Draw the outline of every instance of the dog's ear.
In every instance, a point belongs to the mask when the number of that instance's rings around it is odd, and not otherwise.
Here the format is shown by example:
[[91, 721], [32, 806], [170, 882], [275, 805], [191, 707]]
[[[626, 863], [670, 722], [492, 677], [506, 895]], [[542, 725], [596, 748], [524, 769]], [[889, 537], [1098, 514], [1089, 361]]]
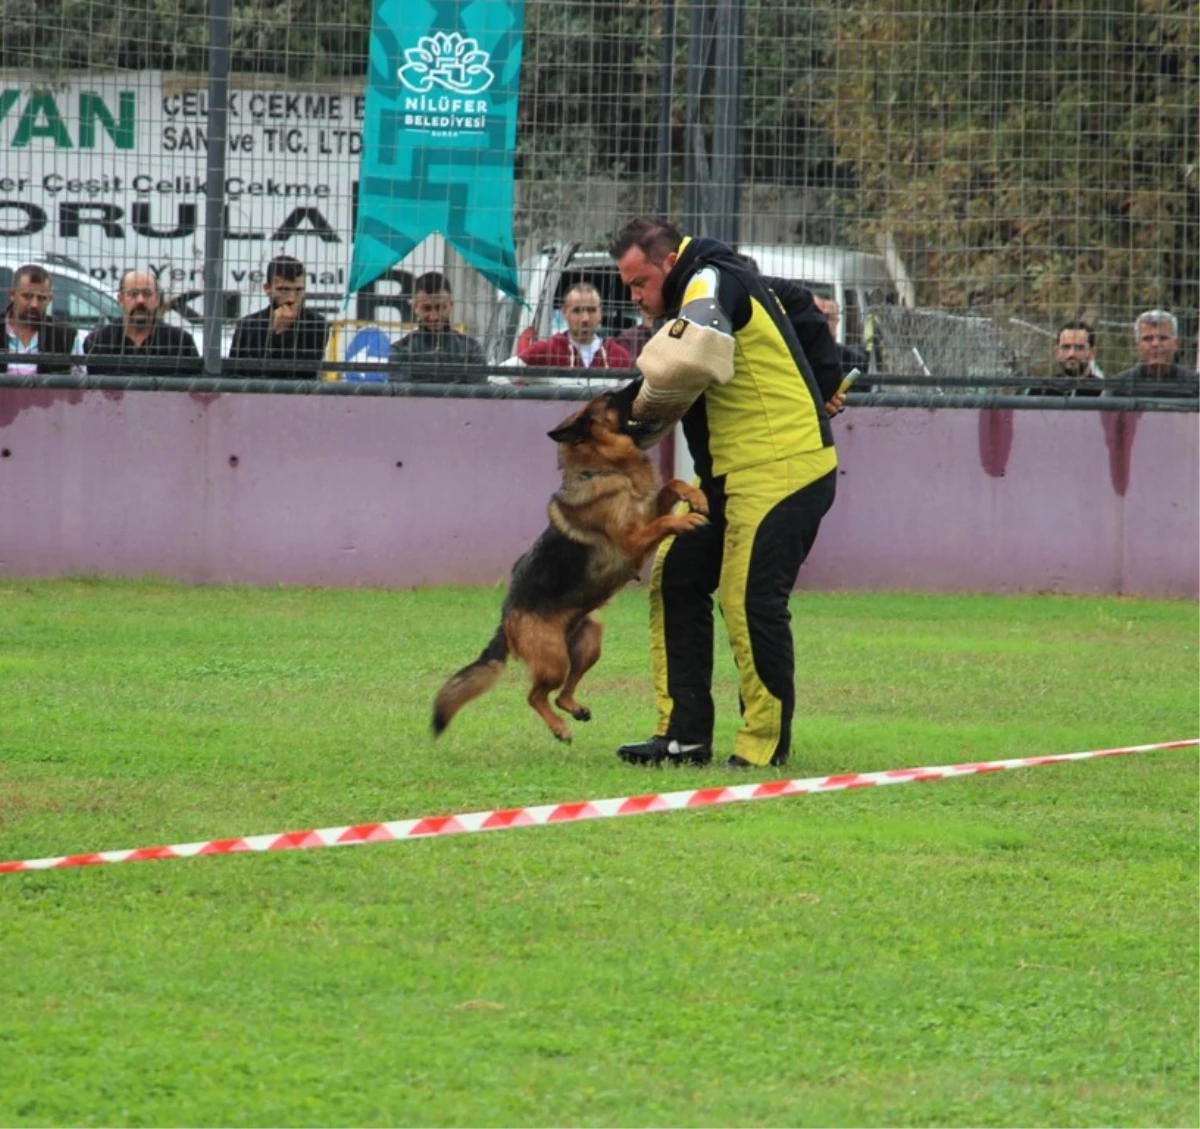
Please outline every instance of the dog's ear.
[[547, 433], [550, 438], [557, 443], [574, 445], [583, 442], [589, 438], [591, 421], [589, 412], [585, 409], [574, 414], [554, 429]]

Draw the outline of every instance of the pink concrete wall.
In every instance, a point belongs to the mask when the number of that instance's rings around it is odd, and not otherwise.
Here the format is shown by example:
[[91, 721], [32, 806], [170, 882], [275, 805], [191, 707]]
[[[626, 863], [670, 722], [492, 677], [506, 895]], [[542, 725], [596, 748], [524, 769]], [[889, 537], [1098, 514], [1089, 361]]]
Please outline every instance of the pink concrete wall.
[[[544, 502], [557, 481], [553, 447], [544, 433], [573, 409], [565, 403], [358, 397], [66, 392], [0, 389], [0, 575], [157, 574], [188, 581], [403, 587], [432, 584], [497, 582], [544, 523]], [[841, 461], [838, 496], [800, 581], [813, 588], [1114, 592], [1195, 598], [1200, 592], [1200, 447], [1195, 414], [879, 409], [850, 410], [835, 422]]]

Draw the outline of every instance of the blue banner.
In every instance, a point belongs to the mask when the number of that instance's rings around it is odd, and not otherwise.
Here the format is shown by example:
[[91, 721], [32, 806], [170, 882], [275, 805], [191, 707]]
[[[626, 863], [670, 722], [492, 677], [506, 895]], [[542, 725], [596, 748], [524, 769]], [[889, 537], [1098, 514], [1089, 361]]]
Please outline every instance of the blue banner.
[[348, 292], [358, 291], [402, 259], [430, 233], [437, 231], [492, 283], [514, 297], [520, 297], [512, 226], [513, 170], [523, 23], [523, 0], [374, 0], [356, 229]]

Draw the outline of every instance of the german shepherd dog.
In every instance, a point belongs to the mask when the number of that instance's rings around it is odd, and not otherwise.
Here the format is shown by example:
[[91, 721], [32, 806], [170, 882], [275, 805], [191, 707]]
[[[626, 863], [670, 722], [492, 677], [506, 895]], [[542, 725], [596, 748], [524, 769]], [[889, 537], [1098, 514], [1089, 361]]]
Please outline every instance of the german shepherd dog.
[[[551, 707], [548, 696], [558, 689], [555, 705], [579, 721], [588, 721], [592, 713], [573, 696], [581, 679], [601, 656], [602, 625], [590, 615], [639, 573], [648, 554], [668, 535], [685, 533], [707, 524], [707, 500], [700, 490], [678, 479], [659, 488], [656, 468], [634, 442], [635, 423], [624, 425], [609, 393], [596, 398], [547, 434], [557, 443], [562, 483], [548, 504], [549, 526], [514, 566], [498, 629], [478, 658], [449, 678], [434, 699], [432, 725], [435, 736], [443, 732], [464, 705], [486, 692], [495, 684], [510, 653], [527, 663], [533, 682], [527, 700], [559, 741], [571, 741], [570, 727]], [[679, 514], [669, 512], [680, 499], [690, 504], [691, 512]]]

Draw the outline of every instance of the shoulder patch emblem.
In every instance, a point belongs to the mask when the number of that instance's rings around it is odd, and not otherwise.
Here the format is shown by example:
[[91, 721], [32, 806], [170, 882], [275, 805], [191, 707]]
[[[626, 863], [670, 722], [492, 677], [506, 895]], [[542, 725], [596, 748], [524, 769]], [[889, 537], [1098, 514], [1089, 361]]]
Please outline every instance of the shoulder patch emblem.
[[680, 318], [673, 323], [668, 332], [670, 337], [676, 339], [681, 338], [688, 328], [689, 323], [686, 319]]

